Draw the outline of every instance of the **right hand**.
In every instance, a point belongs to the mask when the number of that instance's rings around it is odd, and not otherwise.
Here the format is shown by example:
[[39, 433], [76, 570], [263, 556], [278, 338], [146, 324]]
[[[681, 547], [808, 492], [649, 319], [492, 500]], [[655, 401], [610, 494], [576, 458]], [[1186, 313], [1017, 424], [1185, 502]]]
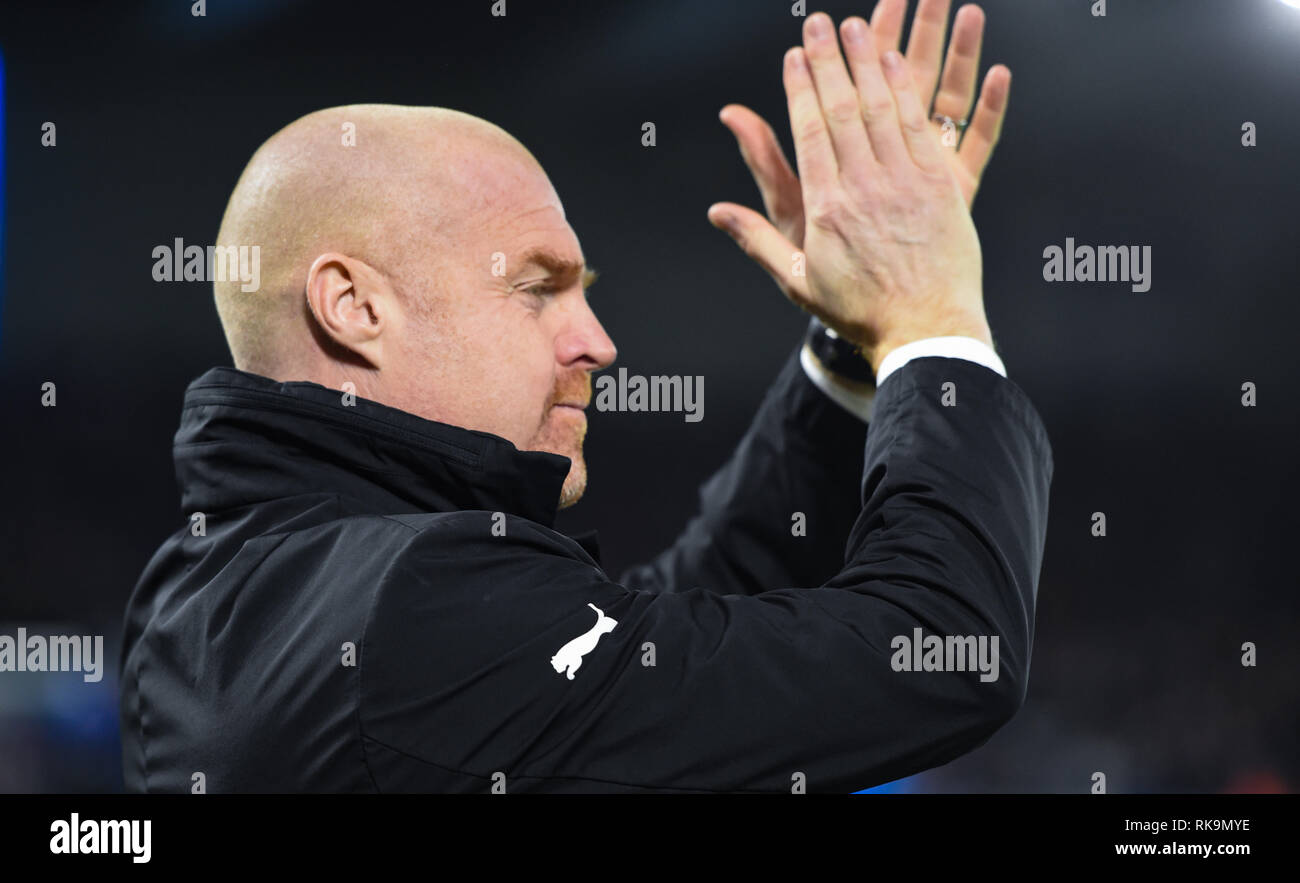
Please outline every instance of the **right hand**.
[[[946, 335], [971, 336], [993, 345], [982, 300], [980, 248], [963, 192], [931, 130], [905, 61], [895, 50], [878, 59], [869, 25], [859, 17], [846, 20], [841, 27], [852, 78], [848, 75], [830, 17], [817, 12], [804, 25], [804, 47], [791, 49], [785, 57], [784, 77], [806, 220], [802, 247], [807, 275], [795, 275], [791, 268], [801, 252], [788, 237], [766, 222], [731, 231], [745, 250], [774, 274], [787, 296], [862, 349], [875, 370], [889, 350], [915, 339]], [[725, 210], [714, 208], [710, 219], [725, 226]]]

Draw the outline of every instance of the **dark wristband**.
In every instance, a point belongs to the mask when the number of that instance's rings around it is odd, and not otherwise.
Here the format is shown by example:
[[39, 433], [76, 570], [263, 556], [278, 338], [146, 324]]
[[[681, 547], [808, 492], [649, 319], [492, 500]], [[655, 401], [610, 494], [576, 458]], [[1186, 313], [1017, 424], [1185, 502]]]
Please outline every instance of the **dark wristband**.
[[875, 374], [870, 364], [855, 345], [840, 337], [814, 316], [810, 321], [806, 337], [806, 341], [812, 353], [826, 370], [844, 379], [857, 382], [875, 384]]

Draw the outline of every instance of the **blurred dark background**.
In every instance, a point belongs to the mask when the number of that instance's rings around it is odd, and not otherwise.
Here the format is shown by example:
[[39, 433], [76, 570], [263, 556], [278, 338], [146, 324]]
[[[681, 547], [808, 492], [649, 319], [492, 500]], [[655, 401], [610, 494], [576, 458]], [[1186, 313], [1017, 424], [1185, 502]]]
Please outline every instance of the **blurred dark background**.
[[[161, 243], [211, 244], [231, 188], [256, 146], [287, 122], [320, 107], [361, 102], [450, 106], [497, 122], [528, 146], [549, 172], [589, 261], [602, 273], [591, 299], [630, 373], [705, 376], [705, 421], [687, 424], [680, 413], [591, 413], [588, 495], [559, 522], [569, 532], [597, 526], [610, 572], [664, 547], [694, 509], [697, 485], [726, 458], [806, 319], [704, 214], [715, 200], [762, 204], [718, 109], [744, 102], [772, 122], [793, 160], [779, 67], [802, 27], [788, 0], [661, 0], [612, 3], [509, 0], [507, 17], [493, 18], [490, 0], [427, 4], [209, 0], [204, 18], [173, 1], [129, 4], [8, 3], [1, 14], [5, 196], [0, 351], [0, 633], [105, 634], [106, 677], [90, 685], [77, 674], [0, 674], [0, 791], [120, 790], [115, 674], [123, 605], [142, 567], [165, 535], [184, 526], [169, 455], [184, 385], [211, 365], [230, 363], [207, 283], [154, 283], [151, 250]], [[1090, 15], [1091, 0], [988, 0], [982, 71], [1000, 61], [1014, 71], [1009, 117], [974, 209], [984, 255], [987, 312], [1011, 378], [1029, 393], [1048, 425], [1057, 464], [1028, 701], [1020, 715], [972, 755], [882, 790], [1085, 792], [1101, 770], [1111, 792], [1295, 791], [1300, 786], [1296, 545], [1297, 235], [1300, 11], [1277, 0], [1110, 0], [1105, 18]], [[1081, 244], [1151, 245], [1152, 287], [1142, 294], [1124, 284], [1044, 283], [1042, 250], [1071, 236]], [[807, 9], [869, 16], [872, 4], [835, 1]], [[642, 122], [656, 123], [658, 146], [641, 147]], [[57, 407], [40, 406], [44, 382], [57, 383]], [[1258, 666], [1240, 664], [1244, 641], [1258, 645]], [[1107, 537], [1091, 535], [1093, 511], [1107, 514]], [[43, 122], [57, 124], [57, 147], [41, 146]], [[1258, 406], [1243, 408], [1241, 385], [1257, 384]], [[1258, 146], [1241, 145], [1245, 121], [1257, 125]], [[668, 472], [641, 465], [650, 453], [673, 464]]]

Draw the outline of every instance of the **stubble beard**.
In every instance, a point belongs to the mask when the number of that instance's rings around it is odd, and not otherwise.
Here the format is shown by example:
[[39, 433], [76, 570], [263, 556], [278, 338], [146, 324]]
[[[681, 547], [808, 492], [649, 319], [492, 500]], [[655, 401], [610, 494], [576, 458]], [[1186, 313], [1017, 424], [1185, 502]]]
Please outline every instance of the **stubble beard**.
[[579, 420], [561, 411], [548, 408], [547, 421], [528, 448], [570, 458], [571, 465], [562, 487], [557, 508], [563, 509], [575, 504], [584, 494], [587, 482], [587, 470], [583, 453], [583, 445], [587, 429], [585, 420]]
[[573, 505], [581, 498], [585, 491], [587, 480], [586, 466], [580, 452], [573, 460], [569, 473], [564, 482], [561, 493], [558, 508], [563, 509]]
[[545, 451], [569, 458], [572, 464], [562, 486], [558, 508], [563, 509], [573, 505], [582, 497], [587, 485], [587, 470], [583, 454], [583, 445], [588, 427], [585, 413], [568, 408], [554, 407], [560, 402], [588, 404], [591, 400], [591, 378], [587, 372], [575, 377], [565, 377], [558, 380], [550, 398], [532, 449]]

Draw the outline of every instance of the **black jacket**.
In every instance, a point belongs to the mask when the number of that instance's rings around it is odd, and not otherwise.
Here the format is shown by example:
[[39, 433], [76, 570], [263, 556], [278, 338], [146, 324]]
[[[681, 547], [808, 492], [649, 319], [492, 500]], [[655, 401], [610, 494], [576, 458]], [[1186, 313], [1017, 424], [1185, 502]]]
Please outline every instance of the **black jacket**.
[[[788, 791], [801, 780], [809, 792], [850, 792], [942, 764], [984, 743], [1023, 704], [1053, 465], [1045, 427], [1020, 386], [975, 363], [942, 357], [912, 360], [881, 384], [870, 429], [819, 392], [791, 356], [731, 459], [700, 491], [700, 512], [659, 558], [609, 579], [590, 539], [575, 540], [552, 529], [567, 458], [517, 449], [496, 436], [437, 423], [308, 383], [283, 383], [228, 368], [212, 369], [188, 387], [174, 450], [187, 525], [158, 549], [131, 597], [125, 619], [120, 706], [127, 789], [187, 793], [201, 779], [206, 791]], [[927, 635], [1000, 637], [1000, 676], [991, 682], [970, 671], [895, 671], [893, 641], [919, 628]], [[948, 381], [955, 383], [956, 405], [941, 402]], [[636, 501], [628, 501], [626, 530], [635, 526]]]

